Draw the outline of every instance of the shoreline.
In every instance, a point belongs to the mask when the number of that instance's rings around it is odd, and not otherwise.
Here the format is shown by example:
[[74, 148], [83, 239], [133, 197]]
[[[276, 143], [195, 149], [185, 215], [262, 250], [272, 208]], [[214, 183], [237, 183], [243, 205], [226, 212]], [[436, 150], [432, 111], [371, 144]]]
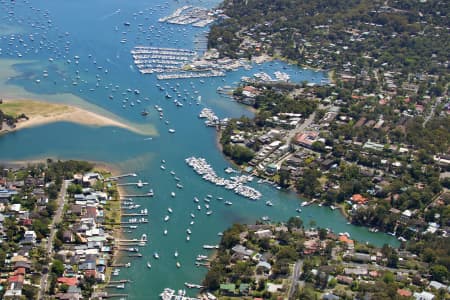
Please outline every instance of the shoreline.
[[140, 135], [156, 135], [152, 130], [145, 130], [136, 126], [127, 123], [115, 115], [108, 117], [71, 104], [61, 104], [35, 100], [31, 99], [4, 99], [2, 104], [0, 104], [0, 109], [6, 114], [16, 117], [24, 113], [28, 118], [28, 120], [24, 119], [18, 121], [13, 128], [4, 129], [0, 130], [0, 135], [20, 130], [26, 128], [30, 128], [58, 122], [68, 122], [93, 127], [116, 127], [124, 129]]
[[[113, 187], [115, 191], [113, 198], [108, 201], [109, 208], [105, 214], [106, 218], [111, 219], [112, 223], [111, 225], [104, 224], [104, 226], [110, 226], [111, 235], [112, 241], [112, 253], [110, 257], [105, 275], [106, 275], [106, 280], [98, 286], [101, 291], [112, 282], [112, 275], [114, 267], [122, 257], [119, 250], [118, 252], [115, 248], [115, 241], [123, 238], [123, 232], [120, 223], [122, 216], [120, 197], [124, 192], [123, 188], [119, 186], [115, 183], [113, 183]], [[94, 162], [94, 166], [93, 170], [106, 173], [112, 176], [118, 176], [121, 172], [118, 168], [110, 164], [102, 162]], [[116, 224], [115, 220], [119, 220], [119, 224]], [[118, 205], [114, 203], [111, 201], [118, 202]], [[114, 212], [116, 214], [114, 217]]]
[[[216, 146], [227, 162], [236, 168], [241, 172], [244, 172], [241, 166], [237, 165], [234, 161], [223, 153], [223, 148], [220, 142], [221, 135], [221, 131], [219, 130], [218, 129], [215, 140]], [[290, 191], [295, 193], [296, 195], [297, 200], [302, 201], [306, 201], [310, 202], [314, 200], [300, 194], [292, 188], [282, 188], [281, 191], [289, 192]], [[346, 211], [345, 212], [344, 204], [337, 204], [337, 209], [338, 207], [341, 214], [346, 220], [346, 221], [351, 222], [351, 219]], [[261, 179], [265, 180], [266, 178], [256, 175], [258, 174], [252, 173], [252, 175], [260, 179]], [[370, 228], [367, 226], [362, 226], [365, 227]]]

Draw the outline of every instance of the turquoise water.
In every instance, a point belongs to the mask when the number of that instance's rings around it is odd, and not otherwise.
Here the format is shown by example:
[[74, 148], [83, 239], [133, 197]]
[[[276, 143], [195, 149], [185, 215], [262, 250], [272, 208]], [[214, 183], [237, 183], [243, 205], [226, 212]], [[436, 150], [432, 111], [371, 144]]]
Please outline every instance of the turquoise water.
[[[216, 87], [235, 84], [241, 77], [264, 71], [270, 74], [282, 68], [291, 75], [294, 82], [306, 81], [320, 83], [326, 74], [296, 68], [279, 61], [256, 66], [251, 70], [240, 70], [228, 73], [226, 77], [205, 79], [204, 84], [196, 79], [169, 81], [157, 81], [154, 75], [143, 76], [135, 70], [129, 51], [134, 45], [146, 45], [195, 49], [204, 49], [194, 40], [205, 34], [206, 28], [183, 27], [158, 23], [157, 19], [170, 13], [176, 8], [188, 4], [210, 7], [217, 5], [217, 1], [107, 1], [67, 1], [47, 0], [43, 1], [1, 1], [0, 13], [9, 32], [0, 33], [0, 61], [7, 59], [19, 60], [13, 68], [18, 74], [1, 82], [3, 94], [34, 96], [41, 99], [43, 95], [55, 95], [52, 101], [70, 101], [60, 94], [71, 94], [90, 104], [94, 104], [132, 122], [155, 126], [159, 133], [152, 140], [125, 130], [111, 127], [99, 128], [87, 127], [64, 122], [27, 129], [0, 137], [0, 160], [21, 160], [52, 157], [64, 159], [77, 158], [111, 163], [124, 172], [136, 172], [142, 180], [149, 181], [156, 194], [155, 198], [134, 200], [150, 211], [149, 222], [128, 235], [133, 238], [145, 233], [149, 236], [149, 244], [141, 250], [143, 258], [132, 261], [132, 267], [121, 271], [120, 277], [132, 280], [125, 290], [130, 299], [156, 299], [164, 287], [182, 288], [185, 281], [200, 283], [206, 271], [194, 266], [195, 256], [206, 253], [202, 248], [202, 244], [217, 244], [219, 239], [218, 233], [234, 222], [252, 223], [266, 215], [277, 221], [284, 221], [295, 214], [300, 201], [295, 194], [279, 191], [270, 186], [252, 183], [264, 196], [255, 203], [202, 180], [185, 164], [184, 159], [192, 155], [205, 157], [220, 175], [225, 176], [223, 170], [229, 165], [216, 146], [216, 132], [196, 117], [204, 106], [210, 107], [221, 117], [235, 117], [252, 114], [244, 107], [216, 93]], [[306, 225], [313, 219], [318, 226], [331, 228], [336, 232], [349, 232], [353, 238], [379, 245], [386, 243], [397, 245], [395, 238], [381, 233], [371, 233], [365, 228], [348, 225], [339, 212], [322, 207], [311, 206], [304, 208], [300, 215]], [[186, 99], [182, 108], [176, 107], [156, 86], [157, 82], [169, 90], [176, 88]], [[198, 212], [192, 198], [196, 196], [201, 200], [209, 194], [213, 195], [210, 205], [214, 213], [206, 217], [204, 207]], [[164, 108], [164, 119], [160, 121], [154, 107], [155, 103]], [[182, 267], [177, 270], [173, 254], [177, 249]], [[169, 206], [174, 210], [167, 224], [163, 220]], [[175, 172], [184, 188], [178, 190], [171, 169]], [[192, 230], [191, 241], [186, 241], [186, 228]], [[145, 119], [139, 114], [145, 108], [151, 112]], [[153, 251], [158, 251], [160, 258], [157, 262], [152, 257]], [[162, 159], [166, 160], [166, 171], [160, 170]], [[140, 94], [129, 93], [126, 89], [140, 89]], [[201, 105], [194, 105], [198, 95], [202, 96]], [[269, 199], [275, 204], [270, 208], [263, 203]], [[232, 200], [233, 206], [225, 206], [223, 200]], [[191, 225], [191, 212], [196, 215], [195, 224]], [[169, 127], [177, 130], [175, 134], [168, 134]], [[151, 271], [146, 266], [146, 260], [152, 263]], [[132, 26], [124, 27], [123, 22], [130, 22]], [[119, 43], [126, 36], [127, 44]], [[130, 188], [131, 193], [143, 191]], [[172, 191], [176, 192], [176, 197], [169, 196]], [[169, 235], [162, 235], [165, 228]], [[11, 35], [12, 27], [17, 33]]]

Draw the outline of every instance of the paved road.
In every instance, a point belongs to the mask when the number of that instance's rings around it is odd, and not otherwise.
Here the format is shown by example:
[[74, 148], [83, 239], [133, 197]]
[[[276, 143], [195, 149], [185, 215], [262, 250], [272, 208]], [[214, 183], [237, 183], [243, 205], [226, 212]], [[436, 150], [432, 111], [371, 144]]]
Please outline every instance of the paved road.
[[[48, 238], [46, 248], [46, 252], [50, 259], [52, 258], [53, 250], [53, 243], [57, 230], [55, 227], [61, 220], [66, 198], [66, 194], [67, 188], [70, 184], [70, 180], [65, 180], [62, 185], [57, 202], [57, 210], [52, 221], [51, 225], [50, 234]], [[41, 277], [40, 286], [37, 299], [44, 299], [45, 291], [47, 291], [48, 283], [48, 277], [49, 271]]]
[[289, 143], [290, 143], [292, 139], [293, 138], [294, 138], [296, 134], [304, 130], [313, 123], [313, 122], [315, 118], [316, 112], [314, 112], [302, 123], [297, 124], [296, 128], [290, 131], [287, 137], [288, 144]]
[[435, 110], [438, 105], [439, 107], [442, 98], [440, 97], [438, 97], [435, 103], [434, 103], [430, 112], [425, 118], [423, 123], [422, 126], [425, 127], [427, 122], [435, 115]]
[[292, 280], [288, 295], [288, 299], [290, 300], [295, 298], [294, 297], [295, 292], [297, 289], [298, 280], [302, 273], [303, 265], [303, 261], [301, 260], [299, 260], [295, 263], [294, 268], [292, 275]]
[[[316, 113], [317, 112], [314, 112], [302, 123], [297, 124], [296, 128], [289, 131], [288, 135], [286, 136], [287, 144], [290, 145], [292, 140], [295, 136], [298, 133], [303, 131], [309, 126], [313, 123]], [[281, 167], [282, 164], [287, 158], [291, 156], [290, 152], [279, 159], [276, 163], [277, 167]]]

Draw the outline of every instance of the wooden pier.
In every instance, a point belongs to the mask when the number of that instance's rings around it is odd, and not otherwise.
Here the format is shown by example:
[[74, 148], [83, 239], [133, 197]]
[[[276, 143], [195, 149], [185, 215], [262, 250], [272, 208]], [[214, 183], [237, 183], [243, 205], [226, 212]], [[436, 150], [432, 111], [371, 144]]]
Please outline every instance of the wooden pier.
[[132, 229], [137, 229], [131, 226], [133, 225], [122, 225], [119, 227], [123, 229], [127, 228]]
[[132, 222], [124, 221], [119, 223], [121, 224], [111, 224], [114, 225], [121, 225], [134, 224], [138, 225], [139, 224], [148, 223], [148, 220], [144, 221], [140, 221]]
[[110, 284], [114, 284], [125, 283], [129, 283], [132, 281], [130, 280], [124, 279], [126, 280], [119, 280], [113, 281], [109, 281]]
[[135, 173], [126, 173], [128, 174], [124, 174], [110, 177], [104, 181], [120, 180], [118, 179], [120, 179], [128, 177], [137, 177], [137, 174]]
[[111, 267], [128, 267], [126, 268], [130, 267], [130, 264], [126, 263], [128, 264], [122, 263], [115, 263], [117, 264], [112, 264]]
[[[124, 186], [135, 185], [139, 187], [143, 187], [142, 186], [146, 185], [150, 184], [147, 182], [134, 182], [130, 183], [121, 183], [116, 185], [119, 186]], [[139, 185], [143, 185], [141, 186]]]
[[123, 217], [132, 216], [142, 216], [140, 217], [148, 216], [148, 213], [123, 213], [122, 215]]
[[142, 256], [142, 254], [138, 253], [134, 254], [129, 254], [128, 257], [132, 257], [141, 258]]
[[120, 297], [121, 298], [127, 298], [128, 296], [128, 294], [122, 293], [110, 293], [102, 291], [103, 292], [94, 292], [93, 294], [93, 298], [95, 299], [112, 298]]
[[153, 197], [153, 194], [149, 193], [147, 193], [145, 194], [128, 195], [123, 195], [121, 198], [121, 199], [126, 198], [130, 198], [145, 197]]
[[195, 264], [197, 267], [202, 266], [208, 268], [210, 268], [210, 263], [195, 262]]
[[123, 240], [118, 239], [114, 241], [116, 242], [114, 243], [140, 243], [145, 242], [147, 241], [139, 239]]
[[104, 296], [102, 297], [106, 298], [110, 298], [123, 297], [128, 297], [128, 294], [124, 294], [114, 293], [108, 294], [108, 293]]

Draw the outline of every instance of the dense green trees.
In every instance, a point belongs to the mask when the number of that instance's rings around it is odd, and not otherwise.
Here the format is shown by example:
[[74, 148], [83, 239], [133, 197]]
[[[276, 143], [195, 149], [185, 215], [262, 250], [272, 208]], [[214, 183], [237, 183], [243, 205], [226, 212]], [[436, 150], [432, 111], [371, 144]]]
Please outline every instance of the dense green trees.
[[276, 91], [272, 89], [264, 91], [264, 93], [256, 97], [254, 108], [259, 109], [258, 114], [266, 114], [265, 118], [275, 115], [279, 113], [293, 113], [302, 114], [303, 117], [307, 117], [317, 108], [317, 104], [315, 101], [298, 98], [293, 98], [282, 93]]
[[[446, 34], [441, 30], [447, 26], [444, 16], [449, 14], [448, 6], [437, 0], [418, 3], [389, 3], [393, 8], [385, 6], [382, 2], [365, 0], [361, 1], [354, 0], [345, 2], [323, 0], [315, 1], [276, 0], [266, 1], [251, 0], [243, 1], [227, 0], [221, 5], [229, 17], [218, 24], [212, 26], [207, 46], [217, 48], [222, 56], [237, 57], [239, 53], [239, 46], [246, 37], [254, 39], [270, 54], [276, 53], [303, 64], [309, 58], [316, 57], [309, 64], [322, 67], [326, 68], [341, 67], [348, 62], [353, 62], [355, 71], [369, 65], [376, 68], [402, 68], [407, 73], [423, 72], [436, 73], [445, 73], [445, 61], [450, 49], [450, 43], [444, 38], [435, 38]], [[240, 56], [257, 54], [256, 47], [250, 47]], [[438, 85], [432, 92], [438, 95], [443, 91]], [[348, 32], [355, 29], [364, 34], [360, 36]], [[343, 45], [347, 46], [344, 51], [332, 51]]]
[[223, 150], [224, 154], [228, 156], [235, 162], [240, 165], [244, 163], [248, 162], [254, 157], [255, 153], [250, 149], [244, 146], [240, 145], [237, 145], [227, 144], [223, 146]]
[[317, 192], [320, 191], [320, 181], [319, 183], [320, 172], [315, 169], [307, 168], [304, 172], [303, 176], [299, 178], [297, 182], [296, 183], [296, 188], [300, 193], [305, 195], [309, 197], [314, 197]]
[[5, 123], [9, 126], [14, 126], [15, 122], [16, 122], [16, 118], [13, 117], [9, 115], [6, 115], [1, 109], [0, 112], [0, 131], [2, 128], [3, 123]]

